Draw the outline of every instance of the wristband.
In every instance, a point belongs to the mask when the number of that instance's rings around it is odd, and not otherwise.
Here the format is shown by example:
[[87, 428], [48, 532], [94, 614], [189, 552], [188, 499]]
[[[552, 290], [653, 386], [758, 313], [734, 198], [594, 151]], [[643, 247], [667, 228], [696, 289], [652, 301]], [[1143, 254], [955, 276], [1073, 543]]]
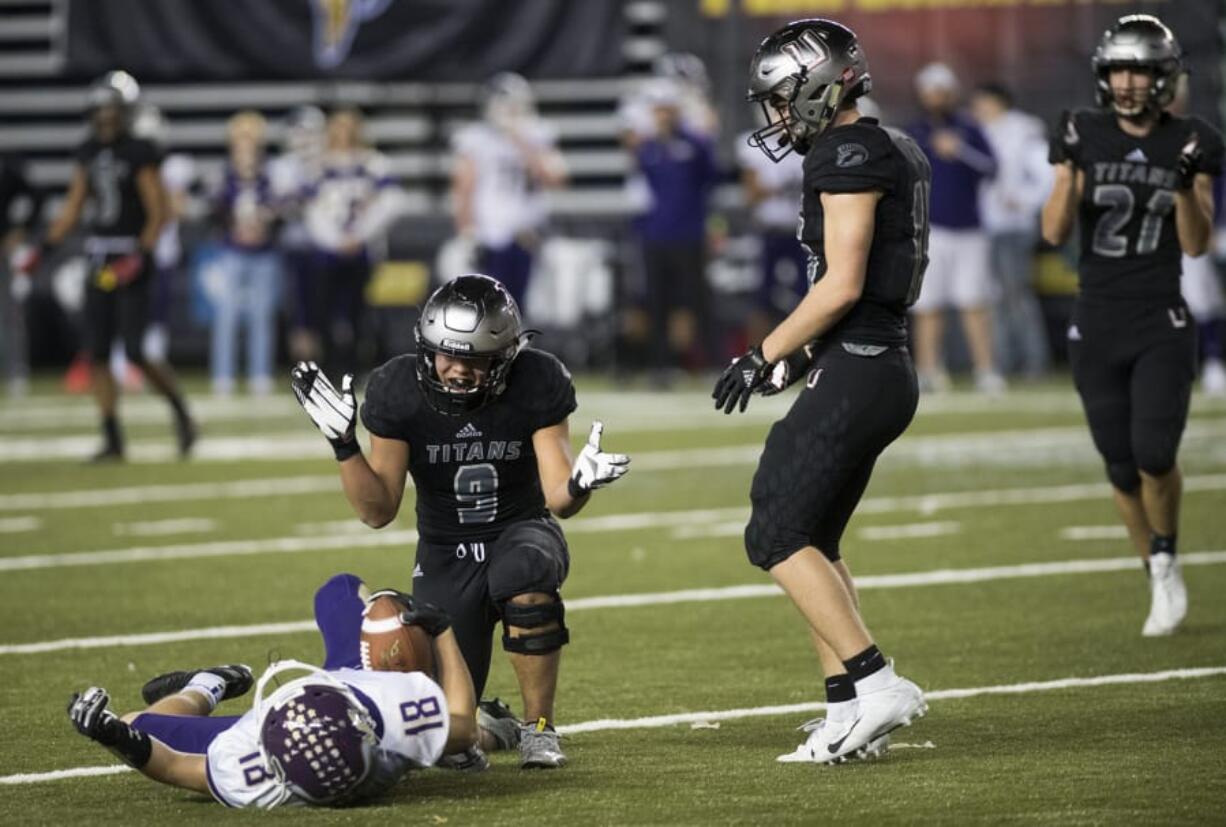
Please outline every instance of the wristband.
[[333, 443], [334, 454], [338, 462], [342, 462], [362, 452], [361, 448], [356, 438], [346, 442], [337, 444]]
[[568, 478], [568, 493], [572, 499], [576, 500], [584, 498], [591, 494], [591, 489], [582, 487], [574, 477]]
[[144, 767], [150, 761], [152, 750], [152, 742], [149, 735], [133, 728], [128, 724], [116, 719], [99, 741], [110, 749], [126, 763], [138, 770]]

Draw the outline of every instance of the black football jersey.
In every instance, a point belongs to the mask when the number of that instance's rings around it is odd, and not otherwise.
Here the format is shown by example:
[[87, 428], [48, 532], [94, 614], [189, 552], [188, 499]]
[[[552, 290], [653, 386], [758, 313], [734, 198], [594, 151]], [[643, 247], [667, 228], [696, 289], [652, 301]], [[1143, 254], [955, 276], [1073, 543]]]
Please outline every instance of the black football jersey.
[[809, 279], [812, 284], [824, 276], [827, 266], [824, 254], [822, 193], [845, 193], [878, 190], [884, 192], [876, 208], [874, 233], [868, 261], [862, 298], [825, 338], [889, 345], [903, 344], [907, 341], [906, 310], [918, 297], [927, 260], [929, 195], [931, 180], [931, 165], [914, 140], [900, 131], [881, 127], [874, 118], [862, 118], [857, 122], [833, 128], [822, 134], [809, 150], [804, 161], [804, 190], [799, 238], [809, 251]]
[[143, 230], [146, 220], [146, 213], [140, 198], [136, 181], [138, 171], [147, 166], [157, 167], [160, 161], [159, 153], [151, 142], [129, 136], [123, 136], [112, 142], [104, 144], [93, 138], [88, 139], [78, 150], [77, 161], [85, 170], [88, 182], [88, 195], [94, 206], [88, 228], [90, 235], [104, 237], [138, 237]]
[[1214, 176], [1222, 172], [1223, 141], [1218, 131], [1201, 119], [1177, 117], [1164, 113], [1149, 135], [1140, 138], [1127, 135], [1118, 125], [1114, 112], [1083, 109], [1072, 114], [1079, 140], [1068, 152], [1075, 167], [1085, 173], [1085, 185], [1079, 201], [1080, 247], [1080, 284], [1083, 297], [1170, 300], [1180, 296], [1181, 252], [1175, 224], [1176, 165], [1179, 153], [1196, 132], [1203, 155], [1202, 171]]
[[409, 443], [409, 471], [416, 488], [417, 525], [420, 537], [427, 542], [442, 543], [494, 540], [511, 522], [544, 516], [547, 512], [531, 436], [538, 430], [563, 422], [576, 408], [575, 392], [569, 372], [555, 356], [530, 348], [522, 351], [510, 368], [505, 391], [488, 404], [466, 416], [449, 416], [436, 412], [422, 396], [416, 377], [414, 353], [393, 358], [371, 374], [361, 412], [362, 422], [372, 434]]

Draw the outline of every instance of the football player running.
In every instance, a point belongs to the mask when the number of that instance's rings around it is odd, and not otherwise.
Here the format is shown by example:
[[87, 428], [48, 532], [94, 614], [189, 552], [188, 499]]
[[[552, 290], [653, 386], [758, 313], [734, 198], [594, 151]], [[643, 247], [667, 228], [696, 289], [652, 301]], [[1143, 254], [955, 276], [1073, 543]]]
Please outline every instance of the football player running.
[[[488, 676], [495, 624], [503, 622], [503, 642], [520, 686], [526, 723], [519, 724], [496, 702], [481, 703], [484, 749], [518, 748], [523, 768], [554, 768], [566, 764], [552, 723], [561, 649], [569, 639], [559, 590], [569, 569], [569, 550], [555, 517], [567, 518], [585, 507], [593, 490], [617, 480], [628, 469], [629, 457], [601, 450], [602, 423], [596, 421], [580, 454], [572, 460], [568, 416], [577, 408], [570, 374], [554, 356], [529, 348], [516, 303], [503, 285], [486, 275], [460, 275], [435, 291], [424, 304], [415, 332], [417, 352], [395, 357], [372, 373], [360, 417], [371, 436], [369, 457], [363, 454], [354, 433], [358, 408], [349, 374], [337, 390], [313, 363], [299, 363], [293, 371], [293, 388], [300, 403], [333, 446], [347, 498], [362, 521], [376, 529], [390, 523], [399, 512], [408, 473], [415, 482], [418, 541], [413, 576], [413, 595], [443, 608], [451, 617], [479, 697]], [[485, 768], [486, 758], [478, 748], [454, 762], [458, 768]]]
[[108, 364], [114, 339], [121, 338], [128, 362], [137, 366], [173, 410], [179, 455], [187, 457], [196, 439], [196, 429], [168, 363], [145, 358], [144, 339], [149, 322], [154, 251], [165, 223], [167, 198], [159, 175], [160, 153], [150, 141], [132, 135], [132, 121], [139, 98], [139, 86], [127, 72], [111, 72], [94, 83], [89, 90], [91, 133], [78, 150], [76, 166], [63, 206], [39, 247], [41, 253], [26, 262], [26, 269], [35, 270], [39, 258], [61, 244], [80, 221], [87, 201], [93, 205], [83, 249], [90, 263], [84, 310], [86, 348], [90, 355], [92, 391], [102, 419], [103, 444], [94, 461], [122, 460], [125, 447], [118, 419], [118, 388]]
[[1183, 70], [1182, 50], [1170, 29], [1150, 14], [1124, 16], [1104, 34], [1092, 59], [1098, 109], [1065, 112], [1051, 142], [1050, 159], [1055, 167], [1055, 185], [1041, 215], [1044, 239], [1057, 246], [1068, 240], [1075, 218], [1080, 225], [1079, 293], [1068, 331], [1071, 368], [1096, 448], [1104, 459], [1116, 506], [1150, 577], [1151, 609], [1141, 631], [1144, 636], [1168, 635], [1178, 627], [1187, 612], [1187, 594], [1175, 553], [1182, 482], [1176, 454], [1187, 418], [1196, 357], [1195, 327], [1180, 293], [1181, 253], [1200, 256], [1209, 246], [1213, 210], [1212, 177], [1222, 172], [1222, 136], [1203, 120], [1166, 113]]
[[[330, 579], [315, 595], [316, 621], [325, 641], [326, 659], [322, 669], [296, 661], [274, 662], [257, 682], [253, 708], [241, 716], [209, 716], [219, 702], [244, 695], [256, 680], [247, 666], [231, 665], [167, 673], [148, 681], [141, 692], [149, 708], [119, 717], [110, 708], [107, 690], [95, 686], [72, 696], [68, 716], [79, 733], [109, 748], [124, 761], [155, 781], [208, 794], [226, 806], [268, 809], [286, 804], [342, 806], [366, 802], [386, 791], [414, 767], [432, 766], [444, 753], [468, 748], [477, 741], [472, 681], [444, 612], [391, 589], [370, 594], [357, 576], [342, 573]], [[426, 674], [361, 670], [360, 631], [367, 601], [386, 594], [402, 602], [401, 622], [420, 626], [433, 637], [439, 673], [438, 682]], [[272, 679], [303, 670], [309, 674], [288, 681], [265, 698], [264, 689]]]
[[717, 409], [744, 411], [752, 393], [773, 394], [803, 377], [806, 383], [787, 415], [771, 428], [751, 488], [752, 512], [744, 537], [750, 562], [770, 572], [805, 617], [826, 677], [827, 718], [806, 724], [807, 741], [778, 761], [832, 763], [881, 753], [888, 733], [926, 713], [925, 697], [914, 683], [896, 674], [875, 643], [859, 613], [855, 586], [838, 548], [841, 535], [868, 482], [877, 456], [908, 427], [919, 399], [915, 372], [907, 348], [906, 312], [919, 293], [926, 262], [930, 166], [913, 140], [860, 114], [856, 100], [872, 88], [866, 58], [852, 31], [828, 19], [793, 21], [761, 42], [750, 66], [749, 99], [763, 108], [768, 124], [751, 135], [750, 142], [775, 160], [795, 151], [805, 156], [800, 237], [808, 249], [810, 289], [797, 307], [756, 347], [732, 362], [719, 379], [713, 394]]

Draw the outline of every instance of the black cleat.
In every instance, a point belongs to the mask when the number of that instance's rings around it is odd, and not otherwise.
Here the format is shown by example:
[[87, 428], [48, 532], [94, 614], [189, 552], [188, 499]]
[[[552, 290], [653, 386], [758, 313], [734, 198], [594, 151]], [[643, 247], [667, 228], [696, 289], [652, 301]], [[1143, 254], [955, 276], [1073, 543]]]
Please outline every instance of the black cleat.
[[176, 435], [179, 455], [182, 460], [190, 457], [192, 449], [198, 437], [198, 431], [194, 422], [190, 417], [184, 416], [177, 419], [175, 425]]
[[219, 676], [225, 681], [225, 690], [220, 700], [226, 700], [242, 696], [249, 691], [254, 683], [253, 673], [247, 665], [234, 664], [190, 670], [169, 672], [153, 678], [142, 687], [141, 694], [146, 704], [150, 705], [185, 688], [195, 674], [206, 672]]
[[119, 446], [109, 445], [104, 447], [90, 457], [86, 462], [88, 464], [105, 464], [123, 462], [125, 457], [123, 451]]

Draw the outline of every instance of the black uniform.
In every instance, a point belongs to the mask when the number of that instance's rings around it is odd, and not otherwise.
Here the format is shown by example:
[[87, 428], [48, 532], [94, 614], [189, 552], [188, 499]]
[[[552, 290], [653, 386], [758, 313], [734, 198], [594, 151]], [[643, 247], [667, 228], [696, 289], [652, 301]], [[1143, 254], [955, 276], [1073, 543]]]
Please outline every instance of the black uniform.
[[83, 247], [92, 264], [86, 297], [86, 346], [95, 362], [105, 362], [109, 357], [110, 346], [118, 333], [122, 338], [128, 359], [137, 365], [144, 362], [142, 344], [149, 317], [150, 269], [148, 257], [134, 274], [121, 276], [109, 266], [123, 257], [140, 252], [139, 237], [148, 218], [137, 187], [138, 172], [149, 167], [157, 168], [160, 162], [159, 152], [151, 142], [125, 135], [107, 144], [90, 137], [77, 151], [77, 161], [86, 173], [92, 210]]
[[861, 300], [820, 341], [804, 387], [787, 415], [772, 427], [751, 488], [753, 512], [744, 537], [751, 562], [768, 570], [805, 546], [814, 546], [831, 560], [838, 560], [840, 536], [862, 495], [878, 455], [905, 430], [913, 416], [919, 397], [914, 370], [907, 348], [906, 310], [918, 296], [927, 260], [930, 165], [914, 141], [902, 133], [881, 128], [874, 119], [864, 118], [853, 124], [836, 127], [820, 136], [805, 156], [801, 240], [810, 250], [809, 276], [813, 282], [825, 276], [822, 193], [882, 192], [875, 214], [875, 227]]
[[1068, 332], [1070, 360], [1076, 385], [1096, 444], [1113, 485], [1121, 491], [1134, 492], [1140, 483], [1138, 469], [1160, 475], [1174, 467], [1195, 377], [1196, 329], [1180, 293], [1181, 253], [1175, 222], [1176, 163], [1181, 150], [1195, 132], [1204, 155], [1202, 171], [1214, 176], [1221, 173], [1223, 149], [1220, 134], [1203, 120], [1162, 114], [1152, 131], [1142, 139], [1127, 135], [1118, 125], [1114, 112], [1087, 110], [1071, 115], [1079, 141], [1067, 150], [1071, 161], [1086, 176], [1078, 213], [1081, 240], [1080, 291]]
[[415, 354], [399, 355], [376, 370], [370, 378], [361, 412], [363, 424], [372, 434], [409, 443], [409, 472], [417, 489], [416, 508], [419, 538], [412, 593], [448, 611], [479, 695], [489, 672], [492, 631], [508, 598], [531, 592], [557, 593], [567, 574], [570, 558], [562, 532], [547, 510], [532, 440], [535, 431], [563, 422], [577, 406], [571, 377], [559, 360], [543, 351], [524, 349], [511, 366], [505, 391], [490, 403], [463, 417], [438, 414], [423, 398], [415, 375]]

